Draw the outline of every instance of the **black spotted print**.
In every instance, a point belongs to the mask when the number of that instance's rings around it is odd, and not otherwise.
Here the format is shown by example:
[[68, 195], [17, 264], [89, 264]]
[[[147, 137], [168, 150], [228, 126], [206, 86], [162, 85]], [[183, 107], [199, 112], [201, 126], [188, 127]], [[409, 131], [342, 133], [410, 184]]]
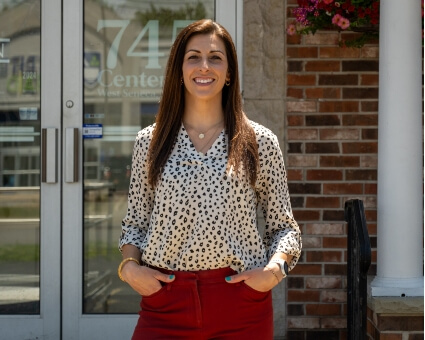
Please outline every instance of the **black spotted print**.
[[[251, 122], [256, 134], [259, 147], [259, 170], [255, 189], [232, 173], [231, 169], [226, 170], [228, 137], [223, 130], [206, 155], [198, 154], [182, 124], [176, 142], [155, 190], [149, 187], [147, 176], [148, 172], [146, 159], [154, 125], [139, 131], [134, 145], [127, 214], [122, 222], [122, 231], [119, 243], [120, 248], [125, 244], [133, 244], [142, 251], [142, 260], [148, 264], [172, 270], [200, 270], [221, 268], [229, 266], [238, 272], [264, 266], [275, 252], [281, 252], [294, 256], [289, 266], [291, 270], [296, 265], [301, 251], [301, 239], [300, 230], [292, 214], [283, 157], [276, 136], [268, 129], [256, 123]], [[257, 226], [257, 207], [261, 208], [265, 221], [264, 235], [260, 235]]]

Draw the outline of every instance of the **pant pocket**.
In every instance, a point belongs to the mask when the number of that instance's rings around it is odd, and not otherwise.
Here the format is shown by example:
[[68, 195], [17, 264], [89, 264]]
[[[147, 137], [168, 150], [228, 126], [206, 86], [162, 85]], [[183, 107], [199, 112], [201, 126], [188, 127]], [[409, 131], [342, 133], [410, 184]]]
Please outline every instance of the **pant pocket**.
[[141, 305], [141, 309], [146, 311], [151, 310], [159, 310], [165, 306], [167, 302], [167, 291], [169, 291], [171, 287], [168, 284], [163, 286], [160, 290], [150, 295], [146, 296], [142, 296]]
[[246, 297], [251, 300], [256, 301], [260, 301], [258, 302], [265, 300], [271, 293], [271, 291], [262, 292], [255, 289], [249, 286], [244, 282], [242, 282], [244, 281], [240, 282], [240, 289], [242, 293], [242, 296]]
[[196, 286], [192, 285], [185, 285], [170, 283], [159, 291], [148, 297], [142, 297], [140, 316], [138, 324], [138, 329], [157, 331], [161, 332], [161, 328], [167, 327], [176, 331], [185, 329], [189, 329], [199, 327], [201, 317], [199, 309], [199, 299], [196, 292]]

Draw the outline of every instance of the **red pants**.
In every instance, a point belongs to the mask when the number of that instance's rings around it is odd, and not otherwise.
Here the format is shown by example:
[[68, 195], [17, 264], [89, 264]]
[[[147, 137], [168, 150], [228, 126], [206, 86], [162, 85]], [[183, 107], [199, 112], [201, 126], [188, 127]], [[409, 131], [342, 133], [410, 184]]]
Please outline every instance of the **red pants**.
[[182, 339], [188, 340], [225, 339], [264, 340], [273, 339], [273, 313], [271, 292], [259, 292], [249, 287], [243, 282], [233, 284], [225, 282], [225, 277], [236, 273], [232, 269], [228, 268], [194, 272], [181, 272], [161, 271], [175, 275], [176, 279], [172, 283], [166, 284], [157, 292], [147, 297], [142, 297], [140, 316], [133, 335], [132, 340], [149, 339], [165, 339], [169, 340]]

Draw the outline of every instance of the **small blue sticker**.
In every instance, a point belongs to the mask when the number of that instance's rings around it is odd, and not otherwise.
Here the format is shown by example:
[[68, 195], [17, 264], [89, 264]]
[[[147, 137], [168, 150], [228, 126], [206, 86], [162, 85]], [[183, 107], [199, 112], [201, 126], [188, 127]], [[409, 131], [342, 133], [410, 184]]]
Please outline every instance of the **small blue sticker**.
[[102, 138], [103, 134], [103, 129], [102, 124], [83, 124], [83, 138], [88, 139]]

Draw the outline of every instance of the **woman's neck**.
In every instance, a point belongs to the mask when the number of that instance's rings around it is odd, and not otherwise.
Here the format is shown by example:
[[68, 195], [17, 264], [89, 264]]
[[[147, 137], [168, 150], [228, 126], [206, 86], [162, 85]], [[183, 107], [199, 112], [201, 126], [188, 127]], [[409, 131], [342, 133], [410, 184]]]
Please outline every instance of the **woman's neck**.
[[221, 101], [213, 103], [211, 102], [197, 101], [196, 102], [186, 103], [186, 104], [183, 116], [183, 122], [201, 131], [208, 129], [212, 126], [214, 126], [223, 121], [224, 117], [223, 110], [221, 105]]

